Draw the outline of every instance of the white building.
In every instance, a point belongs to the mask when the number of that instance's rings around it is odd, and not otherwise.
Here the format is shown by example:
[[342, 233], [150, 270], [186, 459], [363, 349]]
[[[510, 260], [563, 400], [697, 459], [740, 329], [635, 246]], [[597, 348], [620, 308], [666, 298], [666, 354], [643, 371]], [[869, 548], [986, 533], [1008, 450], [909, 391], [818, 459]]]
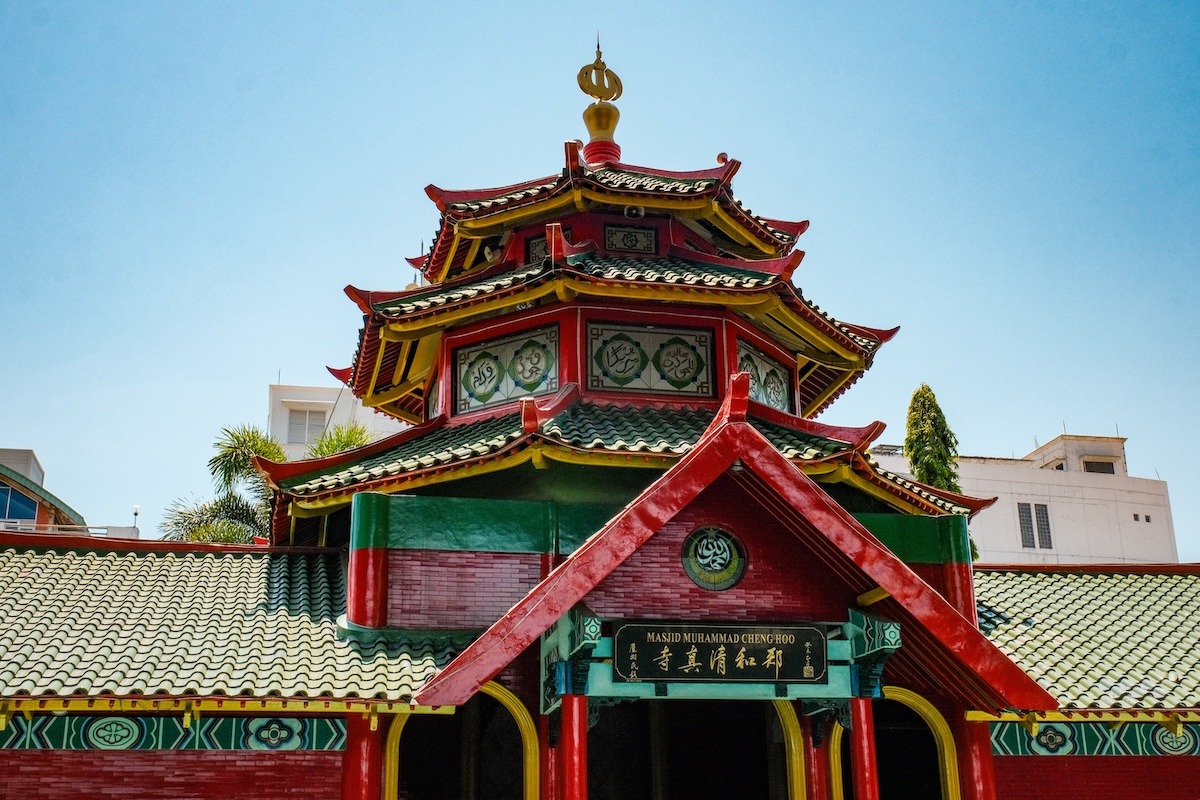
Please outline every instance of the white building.
[[[1022, 458], [958, 457], [959, 482], [965, 494], [977, 497], [997, 497], [995, 504], [977, 514], [970, 524], [971, 534], [979, 550], [981, 563], [1175, 563], [1178, 559], [1166, 481], [1129, 477], [1122, 437], [1060, 435]], [[883, 468], [905, 475], [911, 474], [901, 446], [877, 445], [871, 453]]]
[[336, 426], [355, 422], [361, 424], [377, 439], [403, 430], [406, 426], [392, 418], [364, 407], [348, 388], [286, 385], [269, 385], [269, 406], [268, 429], [271, 436], [282, 445], [290, 461], [303, 458], [307, 447], [326, 430]]
[[31, 449], [11, 448], [0, 448], [0, 530], [42, 534], [49, 533], [139, 539], [139, 530], [136, 526], [88, 526], [81, 514], [44, 488], [45, 472], [35, 452]]

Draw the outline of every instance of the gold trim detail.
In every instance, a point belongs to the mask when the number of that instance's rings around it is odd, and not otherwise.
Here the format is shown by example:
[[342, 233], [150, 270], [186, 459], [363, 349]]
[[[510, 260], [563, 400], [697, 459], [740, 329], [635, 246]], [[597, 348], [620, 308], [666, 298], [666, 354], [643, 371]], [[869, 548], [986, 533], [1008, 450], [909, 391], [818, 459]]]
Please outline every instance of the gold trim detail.
[[[918, 694], [904, 687], [884, 686], [883, 699], [901, 703], [915, 712], [928, 726], [935, 740], [938, 762], [942, 800], [961, 800], [961, 789], [957, 763], [957, 748], [949, 725], [939, 711], [927, 700]], [[830, 795], [833, 800], [845, 800], [844, 780], [841, 755], [845, 729], [835, 720], [830, 734], [829, 745], [829, 763]]]
[[788, 794], [789, 800], [805, 800], [807, 793], [803, 744], [801, 727], [793, 705], [789, 700], [773, 700], [772, 702], [780, 722], [784, 738], [787, 767]]
[[[540, 773], [539, 750], [536, 727], [531, 715], [518, 698], [507, 688], [495, 682], [487, 682], [480, 691], [498, 702], [511, 714], [521, 736], [523, 756], [523, 800], [540, 800]], [[400, 773], [399, 768], [399, 746], [402, 733], [409, 715], [397, 715], [389, 727], [384, 754], [384, 797], [392, 798], [398, 795]], [[455, 707], [443, 707], [453, 712]]]

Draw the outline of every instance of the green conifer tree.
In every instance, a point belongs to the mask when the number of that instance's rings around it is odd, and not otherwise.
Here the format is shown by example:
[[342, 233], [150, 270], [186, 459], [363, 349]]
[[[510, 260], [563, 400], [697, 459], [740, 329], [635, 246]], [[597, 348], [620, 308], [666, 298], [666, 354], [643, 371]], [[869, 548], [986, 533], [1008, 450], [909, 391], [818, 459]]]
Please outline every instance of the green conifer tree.
[[913, 477], [918, 481], [939, 489], [961, 493], [956, 466], [957, 454], [957, 439], [951, 430], [931, 388], [924, 383], [914, 391], [908, 408], [904, 446]]

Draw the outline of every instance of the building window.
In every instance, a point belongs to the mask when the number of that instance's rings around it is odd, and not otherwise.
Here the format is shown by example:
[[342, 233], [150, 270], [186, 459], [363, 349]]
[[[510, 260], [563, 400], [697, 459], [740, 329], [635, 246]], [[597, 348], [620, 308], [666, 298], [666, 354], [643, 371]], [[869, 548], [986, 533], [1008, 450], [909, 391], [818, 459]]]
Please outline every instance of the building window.
[[35, 520], [37, 513], [37, 502], [11, 487], [0, 485], [0, 519], [17, 520]]
[[1034, 504], [1035, 518], [1037, 526], [1038, 544], [1041, 549], [1052, 549], [1053, 545], [1051, 536], [1048, 506], [1044, 504]]
[[1103, 461], [1085, 461], [1083, 463], [1084, 471], [1089, 473], [1108, 474], [1115, 474], [1115, 466], [1113, 462]]
[[1146, 516], [1145, 514], [1145, 520], [1146, 524], [1151, 522], [1151, 517], [1148, 513]]
[[326, 422], [325, 410], [288, 409], [288, 421], [287, 444], [310, 445], [320, 437], [324, 431]]
[[[1029, 548], [1053, 549], [1048, 508], [1047, 504], [1018, 503], [1018, 514], [1022, 547]], [[1036, 523], [1036, 540], [1035, 537], [1035, 521]]]

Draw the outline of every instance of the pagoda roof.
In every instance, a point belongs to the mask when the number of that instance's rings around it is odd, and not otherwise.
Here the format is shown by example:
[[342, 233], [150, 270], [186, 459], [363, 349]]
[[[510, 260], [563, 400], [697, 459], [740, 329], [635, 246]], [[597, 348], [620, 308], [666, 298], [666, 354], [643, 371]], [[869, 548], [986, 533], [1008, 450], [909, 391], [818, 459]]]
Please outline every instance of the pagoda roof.
[[977, 629], [779, 452], [746, 418], [748, 375], [736, 376], [721, 411], [689, 453], [593, 535], [416, 694], [419, 703], [460, 705], [536, 640], [721, 475], [729, 475], [767, 508], [780, 525], [810, 546], [820, 567], [831, 570], [860, 595], [881, 588], [888, 596], [873, 609], [902, 623], [905, 643], [895, 658], [907, 678], [931, 676], [947, 691], [961, 698], [970, 707], [991, 711], [1011, 709], [1044, 710], [1056, 708], [1055, 700], [990, 643]]
[[629, 206], [686, 212], [763, 258], [787, 254], [808, 225], [806, 221], [789, 222], [755, 215], [731, 194], [731, 182], [741, 163], [722, 156], [715, 168], [690, 171], [671, 171], [616, 162], [588, 165], [581, 156], [579, 142], [566, 142], [566, 167], [558, 174], [491, 189], [447, 190], [431, 185], [425, 189], [442, 214], [429, 254], [409, 261], [431, 281], [438, 282], [454, 277], [472, 266], [467, 260], [474, 249], [463, 245], [463, 239], [478, 240], [516, 226], [550, 220], [569, 211], [582, 210], [590, 205]]
[[[255, 461], [282, 501], [306, 510], [329, 509], [348, 504], [353, 494], [362, 491], [397, 492], [521, 464], [534, 458], [602, 465], [668, 468], [695, 447], [716, 413], [714, 409], [694, 407], [605, 405], [579, 400], [577, 387], [569, 386], [555, 397], [521, 401], [520, 411], [456, 423], [441, 417], [361, 448], [318, 460], [279, 463]], [[882, 422], [859, 428], [836, 427], [797, 417], [754, 403], [746, 420], [781, 454], [820, 481], [848, 482], [887, 504], [926, 514], [970, 514], [994, 502], [933, 489], [880, 470], [867, 459], [866, 450], [882, 431]], [[276, 536], [286, 535], [282, 517], [277, 509]]]
[[[386, 400], [370, 402], [411, 421], [419, 419], [423, 404], [424, 376], [433, 365], [432, 339], [423, 358], [414, 357], [422, 336], [437, 337], [444, 328], [508, 311], [567, 290], [576, 297], [612, 298], [615, 294], [630, 300], [713, 306], [744, 314], [817, 365], [802, 382], [800, 401], [805, 415], [819, 413], [858, 380], [869, 366], [878, 348], [893, 337], [898, 329], [882, 330], [840, 322], [806, 299], [788, 279], [801, 254], [755, 262], [706, 255], [674, 247], [666, 256], [639, 257], [599, 253], [582, 244], [556, 259], [549, 257], [523, 267], [505, 263], [436, 285], [395, 292], [370, 292], [347, 286], [346, 291], [367, 317], [347, 383], [360, 398], [386, 394]], [[381, 332], [385, 329], [402, 340], [388, 342]]]
[[22, 698], [276, 698], [304, 700], [370, 700], [408, 703], [414, 691], [444, 666], [464, 643], [414, 635], [362, 642], [338, 636], [338, 618], [345, 613], [346, 582], [337, 550], [289, 550], [157, 542], [115, 542], [97, 538], [0, 533], [0, 581], [6, 588], [0, 599], [0, 703]]
[[995, 644], [1059, 701], [1065, 709], [1200, 709], [1200, 564], [1176, 565], [985, 566], [974, 570], [980, 627]]

